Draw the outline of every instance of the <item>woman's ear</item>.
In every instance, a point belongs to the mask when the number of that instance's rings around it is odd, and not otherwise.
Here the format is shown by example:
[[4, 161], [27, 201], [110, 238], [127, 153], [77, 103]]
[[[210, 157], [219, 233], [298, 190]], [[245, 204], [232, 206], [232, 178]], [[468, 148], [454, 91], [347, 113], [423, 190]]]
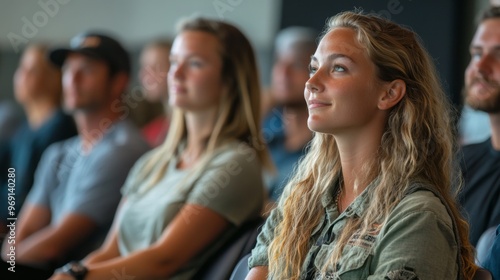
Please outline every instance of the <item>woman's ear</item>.
[[406, 84], [402, 79], [397, 79], [387, 84], [384, 92], [379, 100], [378, 105], [379, 110], [387, 110], [395, 106], [405, 96], [406, 92]]

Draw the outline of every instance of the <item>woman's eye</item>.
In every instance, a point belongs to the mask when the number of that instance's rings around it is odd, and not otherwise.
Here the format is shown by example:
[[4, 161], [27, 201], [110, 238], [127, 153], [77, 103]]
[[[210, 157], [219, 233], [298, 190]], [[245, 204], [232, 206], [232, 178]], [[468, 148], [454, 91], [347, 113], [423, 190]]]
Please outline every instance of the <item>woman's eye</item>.
[[336, 72], [346, 72], [346, 71], [345, 67], [339, 65], [335, 65], [333, 68], [333, 71]]
[[201, 67], [202, 65], [203, 64], [199, 61], [190, 61], [189, 64], [190, 66], [197, 67]]
[[317, 69], [315, 66], [310, 65], [308, 66], [309, 74], [310, 76], [316, 73]]

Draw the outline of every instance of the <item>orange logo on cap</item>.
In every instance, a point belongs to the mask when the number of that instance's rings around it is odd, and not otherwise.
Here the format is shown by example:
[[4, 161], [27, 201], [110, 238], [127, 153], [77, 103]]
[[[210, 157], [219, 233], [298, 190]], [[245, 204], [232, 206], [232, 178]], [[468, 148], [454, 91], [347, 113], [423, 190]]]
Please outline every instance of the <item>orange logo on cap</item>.
[[89, 36], [91, 37], [86, 37], [82, 42], [80, 46], [81, 48], [85, 47], [89, 48], [96, 47], [100, 45], [101, 40], [99, 37]]

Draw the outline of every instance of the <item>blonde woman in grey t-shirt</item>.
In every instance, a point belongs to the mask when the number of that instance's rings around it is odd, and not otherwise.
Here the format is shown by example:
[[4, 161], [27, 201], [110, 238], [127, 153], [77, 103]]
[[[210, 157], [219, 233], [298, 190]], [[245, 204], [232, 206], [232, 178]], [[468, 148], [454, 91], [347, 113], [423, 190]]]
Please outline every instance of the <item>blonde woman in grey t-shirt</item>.
[[261, 174], [262, 166], [269, 166], [269, 159], [260, 136], [259, 103], [260, 87], [254, 54], [249, 41], [236, 27], [219, 21], [195, 18], [181, 23], [179, 32], [173, 43], [170, 58], [171, 67], [168, 74], [169, 102], [173, 109], [171, 127], [166, 140], [162, 145], [141, 158], [133, 168], [122, 191], [124, 196], [116, 217], [114, 226], [103, 246], [80, 263], [75, 263], [63, 269], [50, 279], [71, 279], [70, 274], [85, 274], [80, 279], [112, 279], [116, 274], [130, 276], [139, 279], [190, 279], [206, 259], [245, 221], [259, 216], [264, 198], [264, 191]]

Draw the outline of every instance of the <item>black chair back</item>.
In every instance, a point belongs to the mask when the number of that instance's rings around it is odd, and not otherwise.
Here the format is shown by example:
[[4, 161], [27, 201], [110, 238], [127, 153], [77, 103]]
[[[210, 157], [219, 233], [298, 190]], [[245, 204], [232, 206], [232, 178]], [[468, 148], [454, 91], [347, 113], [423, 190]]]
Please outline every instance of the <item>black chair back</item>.
[[209, 262], [205, 263], [193, 278], [193, 279], [206, 280], [229, 280], [233, 271], [240, 260], [245, 256], [250, 253], [256, 243], [256, 239], [261, 226], [264, 222], [264, 219], [259, 218], [244, 224], [237, 232], [215, 255]]
[[230, 280], [245, 280], [249, 272], [248, 264], [248, 260], [251, 255], [252, 254], [248, 254], [242, 258], [238, 263], [232, 273]]

